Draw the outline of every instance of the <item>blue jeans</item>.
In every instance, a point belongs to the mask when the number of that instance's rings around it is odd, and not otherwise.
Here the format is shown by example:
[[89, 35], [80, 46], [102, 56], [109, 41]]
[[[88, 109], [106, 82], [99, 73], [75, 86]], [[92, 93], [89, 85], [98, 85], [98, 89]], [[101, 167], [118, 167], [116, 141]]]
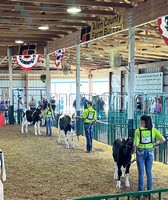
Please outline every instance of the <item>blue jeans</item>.
[[18, 116], [18, 123], [19, 125], [22, 124], [23, 118], [23, 109], [18, 109], [18, 114], [17, 112]]
[[85, 132], [86, 140], [86, 148], [88, 152], [92, 151], [92, 144], [93, 130], [93, 124], [91, 123], [84, 123]]
[[152, 169], [154, 157], [153, 149], [143, 149], [137, 148], [136, 152], [136, 156], [138, 172], [138, 191], [143, 191], [144, 189], [144, 167], [146, 171], [147, 181], [147, 190], [152, 190], [153, 188], [153, 184]]
[[46, 118], [46, 136], [52, 136], [52, 118], [50, 117], [48, 118]]

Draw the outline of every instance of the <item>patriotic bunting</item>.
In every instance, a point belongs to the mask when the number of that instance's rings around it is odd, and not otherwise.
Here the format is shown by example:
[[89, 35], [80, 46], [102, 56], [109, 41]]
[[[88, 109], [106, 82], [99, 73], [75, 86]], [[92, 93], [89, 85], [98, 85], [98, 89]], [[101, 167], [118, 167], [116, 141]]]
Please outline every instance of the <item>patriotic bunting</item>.
[[158, 19], [159, 31], [164, 40], [167, 45], [168, 45], [168, 16], [164, 16], [159, 18]]
[[62, 61], [65, 54], [65, 48], [61, 49], [60, 49], [54, 52], [55, 61], [56, 67], [60, 67], [59, 66]]
[[15, 56], [14, 58], [22, 70], [29, 70], [33, 68], [37, 63], [40, 57], [40, 54], [34, 54], [30, 55], [25, 55], [27, 56], [23, 55]]

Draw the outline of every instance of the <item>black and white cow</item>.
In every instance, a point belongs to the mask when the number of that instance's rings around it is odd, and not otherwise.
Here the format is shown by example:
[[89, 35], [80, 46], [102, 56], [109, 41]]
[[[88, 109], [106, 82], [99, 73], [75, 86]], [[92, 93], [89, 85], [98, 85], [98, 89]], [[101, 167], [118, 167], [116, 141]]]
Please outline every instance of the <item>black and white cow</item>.
[[[65, 145], [67, 149], [71, 147], [72, 148], [74, 148], [74, 140], [75, 124], [75, 120], [73, 119], [68, 115], [63, 114], [59, 117], [58, 122], [58, 144], [62, 143], [61, 142], [61, 132], [64, 131], [65, 137]], [[71, 142], [70, 143], [69, 145], [69, 141], [68, 137], [69, 137]]]
[[36, 108], [34, 111], [30, 110], [26, 110], [24, 113], [22, 124], [21, 131], [23, 134], [25, 130], [26, 133], [28, 133], [28, 124], [31, 123], [34, 125], [35, 135], [41, 135], [40, 128], [40, 121], [42, 117], [42, 110], [40, 108]]
[[0, 200], [4, 200], [4, 189], [2, 181], [6, 181], [6, 173], [4, 160], [4, 156], [2, 151], [0, 148], [0, 178], [1, 176], [0, 183]]
[[124, 173], [123, 168], [125, 168], [126, 169], [125, 174], [125, 185], [126, 187], [130, 187], [129, 176], [129, 169], [131, 164], [131, 160], [134, 148], [134, 142], [132, 138], [128, 138], [126, 139], [117, 139], [114, 141], [112, 149], [113, 149], [113, 156], [115, 164], [114, 180], [115, 179], [117, 179], [117, 183], [116, 188], [121, 188], [121, 181], [120, 179], [122, 175], [124, 178]]

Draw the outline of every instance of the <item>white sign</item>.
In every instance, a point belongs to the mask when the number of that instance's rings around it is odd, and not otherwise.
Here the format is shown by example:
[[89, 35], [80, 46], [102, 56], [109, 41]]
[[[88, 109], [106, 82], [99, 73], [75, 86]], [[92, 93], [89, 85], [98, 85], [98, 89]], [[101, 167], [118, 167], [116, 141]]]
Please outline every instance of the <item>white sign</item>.
[[163, 73], [161, 72], [162, 73], [157, 73], [141, 74], [136, 74], [135, 77], [135, 92], [150, 93], [158, 93], [163, 92]]

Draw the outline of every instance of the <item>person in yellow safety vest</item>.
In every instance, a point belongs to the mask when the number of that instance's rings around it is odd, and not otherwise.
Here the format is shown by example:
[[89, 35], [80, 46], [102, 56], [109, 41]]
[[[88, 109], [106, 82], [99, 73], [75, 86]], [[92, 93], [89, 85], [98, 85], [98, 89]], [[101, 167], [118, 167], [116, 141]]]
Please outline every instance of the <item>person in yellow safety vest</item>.
[[45, 111], [46, 125], [46, 136], [52, 136], [52, 122], [54, 119], [54, 111], [52, 109], [50, 104], [48, 104], [46, 110]]
[[[154, 148], [158, 147], [157, 146], [165, 141], [165, 139], [157, 129], [152, 126], [152, 121], [150, 116], [144, 115], [140, 118], [141, 127], [137, 129], [136, 128], [134, 142], [136, 149], [136, 159], [138, 171], [138, 191], [143, 191], [144, 189], [144, 169], [146, 170], [147, 182], [147, 190], [152, 190], [153, 188], [153, 184], [152, 169], [154, 157]], [[158, 140], [156, 143], [154, 143], [155, 139]]]
[[95, 124], [97, 119], [97, 115], [96, 111], [92, 108], [92, 102], [90, 101], [87, 102], [87, 107], [84, 111], [83, 115], [84, 125], [85, 130], [86, 142], [86, 148], [88, 153], [90, 153], [92, 150], [92, 146], [93, 130], [93, 124]]

